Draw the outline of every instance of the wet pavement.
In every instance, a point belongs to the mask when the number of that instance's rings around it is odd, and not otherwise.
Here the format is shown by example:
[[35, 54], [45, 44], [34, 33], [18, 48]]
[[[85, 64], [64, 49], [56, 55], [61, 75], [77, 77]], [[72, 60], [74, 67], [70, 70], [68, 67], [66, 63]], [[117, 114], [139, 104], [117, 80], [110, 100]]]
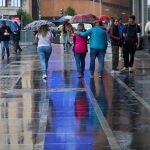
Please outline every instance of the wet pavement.
[[[83, 79], [78, 79], [77, 74], [74, 57], [71, 50], [64, 53], [60, 44], [56, 45], [53, 45], [53, 51], [49, 61], [48, 75], [47, 82], [42, 79], [40, 63], [37, 55], [36, 48], [34, 45], [23, 46], [23, 51], [21, 55], [11, 54], [10, 60], [0, 60], [0, 144], [0, 150], [150, 150], [150, 145], [149, 141], [150, 133], [150, 91], [150, 54], [143, 50], [141, 51], [137, 51], [135, 61], [135, 71], [131, 74], [127, 73], [114, 75], [110, 74], [111, 70], [111, 51], [108, 47], [105, 63], [105, 70], [103, 79], [99, 79], [95, 73], [94, 78], [90, 78], [89, 71], [89, 52], [86, 57], [86, 67], [85, 74]], [[119, 67], [121, 68], [123, 64], [121, 57]]]

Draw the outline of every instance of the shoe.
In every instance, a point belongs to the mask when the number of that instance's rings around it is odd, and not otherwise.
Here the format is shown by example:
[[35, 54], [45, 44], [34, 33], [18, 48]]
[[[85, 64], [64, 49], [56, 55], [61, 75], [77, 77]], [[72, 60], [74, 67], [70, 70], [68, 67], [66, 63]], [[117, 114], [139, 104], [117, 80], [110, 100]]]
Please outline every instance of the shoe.
[[131, 67], [129, 67], [129, 72], [132, 73], [133, 72], [133, 68]]
[[102, 78], [102, 75], [97, 76], [100, 78]]
[[45, 74], [43, 74], [42, 78], [45, 79], [47, 78], [47, 75]]
[[112, 70], [111, 73], [113, 74], [117, 74], [121, 72], [118, 70]]
[[94, 74], [92, 73], [90, 73], [90, 78], [94, 78]]
[[121, 73], [128, 72], [130, 70], [128, 68], [124, 67], [121, 69]]
[[78, 78], [82, 78], [83, 76], [80, 72], [78, 75]]

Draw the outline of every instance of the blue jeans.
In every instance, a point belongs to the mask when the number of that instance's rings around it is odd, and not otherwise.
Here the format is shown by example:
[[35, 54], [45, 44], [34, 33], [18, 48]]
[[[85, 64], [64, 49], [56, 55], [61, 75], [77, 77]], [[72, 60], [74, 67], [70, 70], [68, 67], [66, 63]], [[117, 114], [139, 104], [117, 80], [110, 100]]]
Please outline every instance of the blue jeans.
[[82, 73], [83, 75], [85, 68], [85, 59], [86, 53], [78, 54], [79, 53], [74, 53], [75, 61], [76, 61], [77, 71], [78, 73]]
[[7, 57], [11, 56], [10, 55], [9, 48], [9, 41], [1, 41], [1, 45], [2, 53], [2, 58], [4, 58], [5, 54], [5, 50], [6, 48]]
[[105, 50], [91, 48], [90, 51], [90, 73], [93, 74], [95, 70], [95, 62], [96, 56], [98, 58], [99, 66], [98, 71], [99, 75], [101, 75], [103, 71], [104, 67], [104, 60], [105, 54]]
[[52, 51], [52, 47], [50, 46], [41, 46], [37, 48], [38, 53], [40, 60], [41, 65], [42, 73], [45, 74], [47, 73], [48, 63], [48, 61]]

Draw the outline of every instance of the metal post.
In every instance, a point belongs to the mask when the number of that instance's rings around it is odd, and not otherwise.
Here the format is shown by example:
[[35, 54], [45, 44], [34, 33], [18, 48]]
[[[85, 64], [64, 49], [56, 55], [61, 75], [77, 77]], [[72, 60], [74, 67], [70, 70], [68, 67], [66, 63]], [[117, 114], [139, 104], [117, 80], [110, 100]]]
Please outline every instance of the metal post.
[[142, 23], [141, 21], [142, 25], [142, 34], [144, 35], [145, 26], [147, 19], [147, 0], [142, 0]]
[[100, 17], [102, 14], [102, 0], [100, 0]]
[[38, 2], [39, 14], [39, 21], [41, 18], [41, 0], [37, 0]]

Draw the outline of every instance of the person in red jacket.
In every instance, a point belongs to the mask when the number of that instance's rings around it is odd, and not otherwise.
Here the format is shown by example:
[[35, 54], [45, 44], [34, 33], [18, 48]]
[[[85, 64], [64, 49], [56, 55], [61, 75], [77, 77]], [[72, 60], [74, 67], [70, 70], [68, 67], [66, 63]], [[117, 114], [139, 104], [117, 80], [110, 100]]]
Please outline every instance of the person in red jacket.
[[[76, 33], [74, 33], [73, 36], [73, 41], [74, 45], [73, 52], [74, 50], [74, 55], [76, 63], [78, 75], [78, 78], [82, 78], [84, 76], [85, 64], [85, 60], [87, 49], [87, 37], [82, 37], [80, 36]], [[83, 32], [85, 31], [84, 24], [80, 23], [79, 23], [77, 28], [77, 32]]]

